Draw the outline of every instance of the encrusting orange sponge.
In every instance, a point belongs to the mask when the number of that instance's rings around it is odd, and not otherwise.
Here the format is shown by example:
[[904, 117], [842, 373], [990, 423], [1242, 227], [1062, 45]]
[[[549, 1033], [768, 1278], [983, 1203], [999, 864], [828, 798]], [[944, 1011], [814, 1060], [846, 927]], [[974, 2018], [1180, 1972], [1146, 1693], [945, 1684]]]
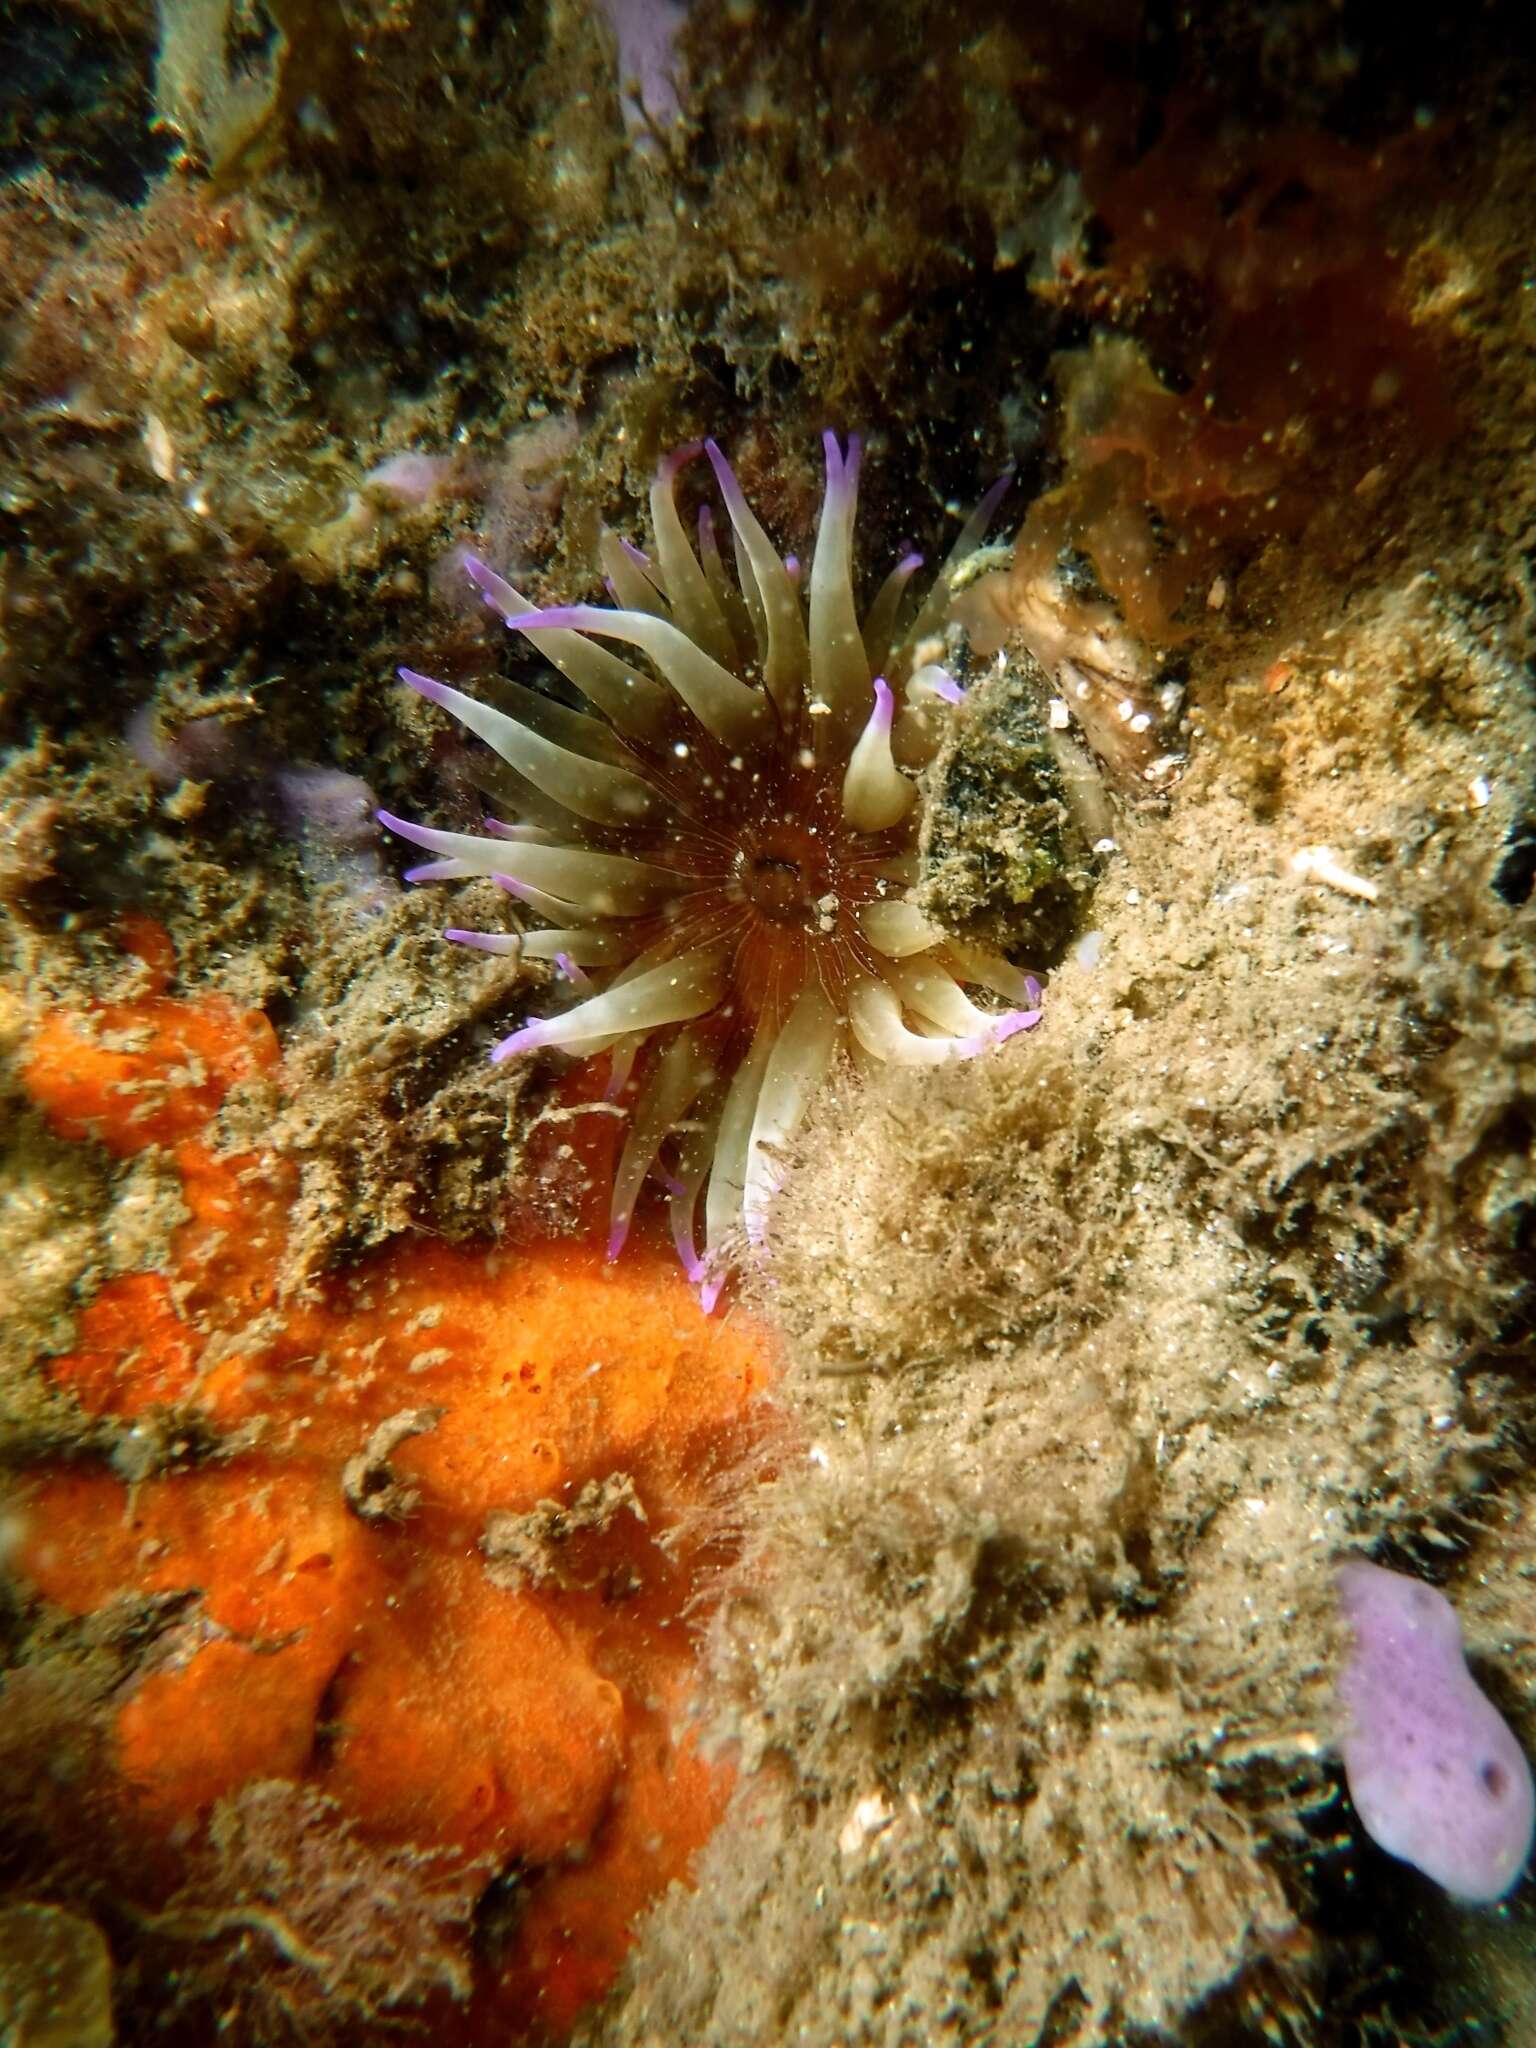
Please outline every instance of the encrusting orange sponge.
[[127, 1595], [192, 1592], [173, 1646], [125, 1697], [115, 1727], [128, 1810], [166, 1845], [195, 1837], [218, 1800], [254, 1779], [289, 1779], [326, 1792], [371, 1840], [440, 1850], [517, 1878], [521, 1913], [499, 1956], [481, 1964], [467, 2027], [488, 2013], [558, 2031], [613, 1978], [638, 1910], [686, 1868], [718, 1817], [728, 1783], [698, 1756], [683, 1725], [693, 1666], [686, 1617], [729, 1545], [720, 1509], [757, 1429], [752, 1403], [766, 1381], [760, 1341], [743, 1323], [706, 1320], [669, 1259], [637, 1247], [615, 1268], [594, 1247], [562, 1241], [506, 1253], [406, 1240], [297, 1304], [282, 1291], [292, 1168], [272, 1152], [215, 1153], [206, 1126], [235, 1083], [276, 1069], [277, 1045], [265, 1020], [214, 995], [182, 1000], [164, 993], [173, 962], [163, 935], [141, 925], [129, 936], [152, 982], [143, 998], [48, 1022], [33, 1040], [23, 1079], [59, 1135], [95, 1138], [121, 1157], [158, 1144], [175, 1160], [190, 1218], [176, 1230], [169, 1270], [110, 1280], [79, 1318], [77, 1347], [45, 1368], [91, 1415], [135, 1419], [160, 1411], [170, 1459], [205, 1454], [129, 1484], [104, 1470], [56, 1469], [33, 1486], [19, 1564], [40, 1592], [77, 1614]]

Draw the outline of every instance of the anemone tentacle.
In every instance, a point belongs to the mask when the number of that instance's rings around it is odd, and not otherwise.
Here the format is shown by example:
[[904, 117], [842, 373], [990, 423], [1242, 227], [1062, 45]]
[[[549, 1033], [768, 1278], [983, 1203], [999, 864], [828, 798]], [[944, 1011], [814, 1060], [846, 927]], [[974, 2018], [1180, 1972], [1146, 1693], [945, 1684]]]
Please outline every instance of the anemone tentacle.
[[[496, 707], [406, 668], [401, 680], [474, 732], [503, 763], [504, 797], [521, 821], [486, 820], [486, 835], [437, 830], [380, 812], [383, 825], [433, 857], [409, 872], [420, 881], [489, 876], [543, 928], [489, 933], [450, 929], [450, 940], [494, 954], [558, 963], [580, 998], [564, 1012], [528, 1020], [494, 1048], [498, 1062], [546, 1047], [610, 1061], [609, 1095], [629, 1101], [629, 1129], [613, 1180], [609, 1255], [621, 1249], [646, 1182], [665, 1188], [679, 1258], [711, 1308], [733, 1259], [764, 1237], [789, 1144], [838, 1062], [937, 1065], [974, 1057], [1040, 1020], [1039, 982], [1004, 959], [945, 935], [910, 900], [922, 806], [918, 774], [936, 752], [959, 685], [917, 647], [942, 620], [957, 568], [981, 542], [1007, 478], [982, 499], [919, 607], [908, 601], [921, 556], [904, 554], [860, 620], [854, 591], [853, 543], [861, 446], [825, 435], [826, 491], [808, 577], [775, 548], [716, 443], [692, 444], [662, 461], [650, 497], [652, 552], [606, 534], [600, 554], [613, 605], [536, 606], [473, 555], [463, 567], [486, 604], [548, 660], [587, 703], [583, 712], [516, 685]], [[733, 546], [722, 553], [711, 507], [700, 508], [693, 537], [676, 501], [679, 475], [702, 452], [718, 489]], [[966, 987], [1001, 996], [1011, 1007], [997, 1013], [976, 1005]]]

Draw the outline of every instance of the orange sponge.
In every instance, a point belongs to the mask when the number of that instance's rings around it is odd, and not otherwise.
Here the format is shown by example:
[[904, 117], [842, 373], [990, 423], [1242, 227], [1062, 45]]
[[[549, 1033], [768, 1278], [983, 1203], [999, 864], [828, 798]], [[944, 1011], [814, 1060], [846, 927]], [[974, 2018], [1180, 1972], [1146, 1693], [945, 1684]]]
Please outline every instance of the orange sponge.
[[761, 1338], [741, 1320], [706, 1320], [668, 1256], [638, 1248], [613, 1268], [589, 1245], [556, 1242], [513, 1253], [406, 1240], [328, 1285], [319, 1300], [288, 1302], [283, 1285], [291, 1169], [268, 1151], [223, 1157], [200, 1135], [229, 1089], [277, 1059], [265, 1021], [218, 998], [175, 999], [158, 987], [135, 1001], [49, 1022], [32, 1043], [25, 1084], [61, 1134], [94, 1136], [120, 1156], [160, 1145], [178, 1167], [190, 1218], [175, 1234], [170, 1270], [112, 1280], [80, 1317], [78, 1346], [46, 1368], [90, 1413], [133, 1419], [164, 1410], [166, 1438], [219, 1444], [218, 1456], [126, 1484], [103, 1471], [54, 1470], [33, 1486], [20, 1564], [41, 1593], [82, 1614], [122, 1594], [188, 1593], [188, 1605], [118, 1713], [117, 1750], [128, 1816], [167, 1843], [203, 1826], [215, 1802], [253, 1778], [287, 1778], [320, 1788], [377, 1841], [428, 1846], [519, 1873], [524, 1910], [502, 1953], [481, 1967], [474, 2010], [561, 2027], [612, 1979], [635, 1916], [709, 1835], [728, 1784], [694, 1754], [687, 1732], [691, 1613], [724, 1553], [719, 1504], [761, 1426], [755, 1404], [766, 1378]]

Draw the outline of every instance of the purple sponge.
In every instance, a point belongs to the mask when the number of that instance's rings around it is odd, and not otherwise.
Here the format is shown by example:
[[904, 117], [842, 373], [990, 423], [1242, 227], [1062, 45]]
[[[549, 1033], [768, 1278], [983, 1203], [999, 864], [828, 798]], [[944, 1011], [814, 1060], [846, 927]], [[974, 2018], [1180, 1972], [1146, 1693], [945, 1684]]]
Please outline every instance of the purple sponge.
[[1337, 1685], [1346, 1725], [1340, 1744], [1349, 1792], [1365, 1830], [1380, 1847], [1417, 1867], [1453, 1895], [1474, 1903], [1503, 1898], [1517, 1881], [1531, 1851], [1536, 1801], [1530, 1768], [1510, 1728], [1476, 1685], [1465, 1663], [1457, 1614], [1443, 1594], [1422, 1582], [1356, 1558], [1343, 1563], [1337, 1573], [1342, 1611], [1354, 1637]]

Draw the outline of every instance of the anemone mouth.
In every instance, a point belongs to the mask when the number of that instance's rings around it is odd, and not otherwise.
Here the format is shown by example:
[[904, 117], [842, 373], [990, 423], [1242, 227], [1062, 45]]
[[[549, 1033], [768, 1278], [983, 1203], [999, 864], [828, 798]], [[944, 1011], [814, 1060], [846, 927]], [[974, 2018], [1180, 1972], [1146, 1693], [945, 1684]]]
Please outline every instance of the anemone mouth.
[[825, 933], [837, 903], [838, 853], [789, 818], [745, 830], [732, 867], [742, 901], [758, 916], [776, 925], [813, 935]]
[[[912, 658], [944, 616], [955, 574], [982, 539], [1001, 490], [982, 500], [920, 606], [908, 602], [918, 556], [905, 556], [859, 618], [851, 557], [861, 448], [825, 435], [826, 490], [808, 579], [775, 550], [714, 442], [666, 458], [651, 491], [652, 553], [606, 535], [600, 552], [613, 605], [536, 608], [479, 560], [465, 566], [482, 599], [553, 664], [589, 709], [508, 684], [505, 711], [407, 669], [401, 680], [455, 717], [499, 758], [492, 786], [515, 822], [488, 820], [486, 835], [443, 832], [380, 812], [385, 827], [433, 856], [410, 874], [423, 882], [489, 874], [539, 927], [446, 935], [483, 950], [558, 963], [582, 994], [563, 1014], [530, 1019], [493, 1049], [499, 1061], [547, 1046], [584, 1058], [607, 1057], [630, 1119], [612, 1190], [610, 1254], [622, 1248], [642, 1187], [654, 1178], [665, 1188], [680, 1258], [710, 1306], [741, 1243], [761, 1240], [787, 1145], [837, 1062], [933, 1065], [972, 1057], [1039, 1020], [1038, 983], [998, 956], [948, 939], [910, 901], [922, 804], [915, 775], [934, 756], [958, 688], [944, 670]], [[675, 501], [678, 474], [705, 453], [725, 509], [729, 567], [707, 503], [690, 537]], [[977, 1007], [964, 989], [979, 987], [1015, 1005], [999, 1014]]]

